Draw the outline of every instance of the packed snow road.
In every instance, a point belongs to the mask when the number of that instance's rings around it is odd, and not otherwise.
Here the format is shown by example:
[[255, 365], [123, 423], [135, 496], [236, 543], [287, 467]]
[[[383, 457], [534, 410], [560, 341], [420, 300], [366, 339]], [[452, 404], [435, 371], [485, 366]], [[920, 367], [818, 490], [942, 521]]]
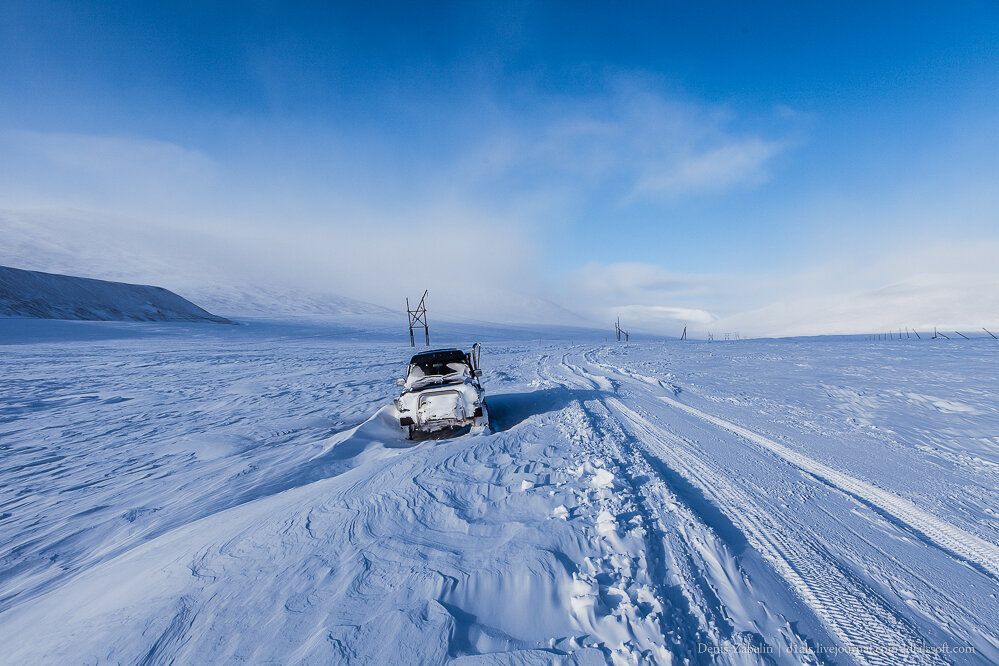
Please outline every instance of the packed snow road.
[[482, 365], [494, 432], [409, 442], [397, 427], [391, 405], [410, 348], [269, 330], [213, 332], [185, 324], [131, 337], [93, 336], [3, 346], [0, 362], [0, 638], [10, 663], [765, 663], [914, 664], [999, 662], [999, 408], [994, 345], [876, 344], [853, 342], [585, 345], [514, 342], [487, 344]]

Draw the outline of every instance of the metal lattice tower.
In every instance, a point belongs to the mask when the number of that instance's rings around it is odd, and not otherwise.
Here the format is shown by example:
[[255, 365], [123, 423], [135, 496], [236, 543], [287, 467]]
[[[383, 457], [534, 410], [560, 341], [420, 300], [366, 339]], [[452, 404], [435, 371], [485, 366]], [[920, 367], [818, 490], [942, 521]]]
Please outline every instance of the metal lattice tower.
[[428, 294], [427, 289], [415, 309], [411, 309], [408, 297], [406, 301], [409, 324], [409, 331], [411, 342], [411, 346], [415, 348], [415, 343], [414, 328], [423, 327], [425, 332], [426, 345], [430, 347], [429, 333], [425, 300]]

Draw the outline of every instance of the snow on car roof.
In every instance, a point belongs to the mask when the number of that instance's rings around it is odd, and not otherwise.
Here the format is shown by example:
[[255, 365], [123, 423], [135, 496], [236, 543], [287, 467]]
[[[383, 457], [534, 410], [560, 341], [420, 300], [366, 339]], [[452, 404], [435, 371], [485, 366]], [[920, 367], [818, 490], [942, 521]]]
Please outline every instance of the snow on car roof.
[[412, 364], [423, 363], [436, 363], [441, 362], [445, 363], [452, 362], [465, 362], [465, 353], [458, 349], [440, 349], [420, 353], [413, 356], [410, 363]]

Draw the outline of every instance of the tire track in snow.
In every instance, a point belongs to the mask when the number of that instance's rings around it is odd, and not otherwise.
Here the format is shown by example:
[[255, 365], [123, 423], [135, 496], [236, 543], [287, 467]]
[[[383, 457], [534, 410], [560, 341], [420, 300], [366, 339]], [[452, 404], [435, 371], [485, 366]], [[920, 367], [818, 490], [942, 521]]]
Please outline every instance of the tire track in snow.
[[[667, 396], [656, 396], [666, 404], [746, 439], [827, 485], [847, 494], [869, 506], [888, 520], [910, 531], [923, 541], [961, 559], [982, 573], [999, 581], [999, 546], [991, 543], [925, 511], [910, 501], [816, 461], [781, 444], [736, 424], [693, 407]], [[673, 387], [657, 379], [586, 359], [598, 366], [674, 393]]]
[[[747, 574], [726, 538], [719, 535], [717, 521], [707, 522], [694, 504], [673, 492], [676, 478], [665, 479], [655, 466], [661, 462], [649, 453], [641, 440], [628, 435], [603, 399], [581, 405], [587, 420], [585, 426], [602, 445], [604, 454], [609, 456], [637, 504], [648, 532], [644, 538], [649, 562], [657, 577], [657, 595], [662, 606], [680, 609], [689, 624], [685, 644], [699, 643], [739, 649], [750, 645], [760, 650], [757, 663], [770, 663], [765, 654], [795, 654], [808, 663], [808, 639], [781, 615], [773, 613], [768, 605], [772, 598], [760, 598], [752, 582], [753, 575], [768, 589], [784, 589], [786, 584], [762, 559], [751, 577]], [[549, 377], [560, 385], [586, 390], [615, 388], [609, 379], [588, 372], [569, 362], [565, 353], [560, 364], [567, 372], [566, 377]], [[797, 603], [797, 598], [790, 589], [782, 603]], [[818, 616], [813, 616], [816, 626], [813, 631], [825, 636]], [[664, 633], [675, 636], [676, 630], [665, 627]], [[753, 661], [749, 654], [743, 654], [744, 664]]]
[[616, 398], [610, 397], [605, 400], [609, 408], [620, 416], [637, 438], [681, 473], [689, 478], [718, 503], [745, 534], [751, 546], [764, 556], [791, 587], [816, 614], [842, 644], [856, 650], [854, 656], [860, 663], [877, 665], [947, 663], [935, 655], [911, 655], [891, 651], [891, 647], [919, 645], [923, 638], [874, 592], [842, 570], [831, 556], [812, 538], [800, 530], [791, 530], [787, 523], [781, 523], [760, 508], [732, 482], [714, 473], [687, 450], [690, 443], [650, 422]]
[[999, 548], [972, 534], [921, 509], [910, 501], [831, 468], [789, 448], [743, 427], [689, 406], [667, 396], [659, 396], [660, 400], [671, 406], [733, 433], [756, 444], [826, 484], [850, 495], [870, 506], [888, 519], [907, 528], [922, 539], [967, 562], [983, 573], [999, 580]]
[[588, 382], [596, 389], [608, 392], [615, 392], [615, 387], [612, 380], [604, 376], [595, 375], [576, 365], [569, 363], [568, 358], [568, 353], [562, 356], [562, 365], [567, 368], [570, 372]]
[[[697, 577], [690, 555], [691, 550], [678, 530], [665, 527], [677, 517], [660, 503], [650, 502], [651, 485], [662, 486], [660, 481], [646, 482], [656, 477], [636, 452], [622, 450], [623, 431], [611, 432], [607, 427], [610, 413], [600, 400], [585, 400], [579, 399], [568, 414], [577, 439], [589, 450], [589, 455], [609, 459], [617, 480], [614, 496], [632, 506], [638, 516], [650, 589], [660, 608], [659, 629], [663, 645], [669, 646], [675, 660], [686, 663], [696, 660], [696, 644], [721, 644], [732, 633], [716, 600], [708, 601], [702, 590], [706, 582]], [[601, 388], [612, 390], [609, 380], [589, 375], [568, 361], [568, 354], [563, 354], [560, 361], [561, 373], [553, 364], [542, 371], [543, 364], [539, 364], [539, 372], [546, 384], [589, 393]], [[615, 520], [624, 521], [623, 515], [616, 515]], [[633, 527], [635, 517], [626, 522]]]
[[[758, 651], [755, 663], [772, 663], [764, 656], [773, 653], [807, 655], [809, 648], [807, 639], [780, 615], [773, 613], [755, 591], [751, 578], [743, 568], [730, 545], [707, 523], [694, 506], [674, 492], [673, 479], [667, 481], [656, 469], [656, 460], [644, 448], [640, 441], [626, 434], [605, 404], [598, 402], [593, 408], [584, 407], [590, 418], [599, 420], [601, 431], [624, 481], [638, 501], [649, 532], [645, 540], [662, 589], [673, 591], [671, 598], [673, 605], [684, 607], [687, 615], [699, 622], [699, 643], [737, 650], [749, 646]], [[742, 656], [746, 663], [754, 660], [748, 652]], [[770, 570], [764, 569], [754, 573], [765, 576]], [[671, 581], [673, 586], [665, 587], [665, 581]]]

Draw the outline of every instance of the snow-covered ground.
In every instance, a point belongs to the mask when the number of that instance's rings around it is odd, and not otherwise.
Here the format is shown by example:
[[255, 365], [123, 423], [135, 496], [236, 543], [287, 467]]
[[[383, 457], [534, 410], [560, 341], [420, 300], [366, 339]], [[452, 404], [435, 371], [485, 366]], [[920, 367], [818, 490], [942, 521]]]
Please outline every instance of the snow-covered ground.
[[407, 442], [394, 425], [390, 406], [411, 351], [405, 341], [364, 342], [352, 327], [326, 331], [321, 325], [154, 325], [0, 320], [0, 362], [0, 660], [12, 663], [606, 663], [808, 663], [911, 664], [999, 662], [999, 376], [995, 341], [856, 341], [586, 344], [523, 339], [488, 343], [483, 358], [493, 433]]
[[123, 321], [190, 321], [232, 323], [227, 319], [213, 315], [193, 303], [162, 287], [109, 281], [0, 266], [0, 317], [25, 317], [67, 320]]

